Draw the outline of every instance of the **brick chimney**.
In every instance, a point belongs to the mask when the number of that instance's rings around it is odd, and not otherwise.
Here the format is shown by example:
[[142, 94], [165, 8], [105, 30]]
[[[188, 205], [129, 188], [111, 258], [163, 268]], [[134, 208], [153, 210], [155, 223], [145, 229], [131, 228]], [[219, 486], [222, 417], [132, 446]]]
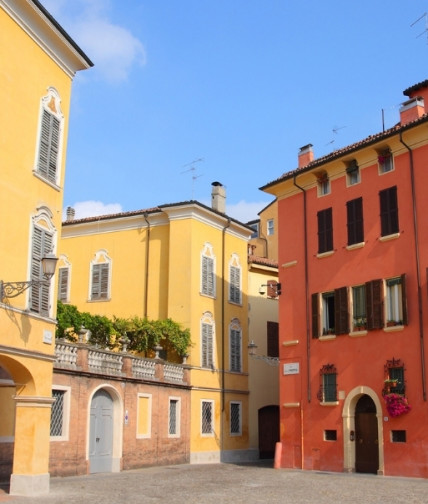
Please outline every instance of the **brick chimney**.
[[66, 212], [66, 219], [67, 221], [71, 221], [74, 220], [75, 214], [75, 209], [71, 207], [67, 207]]
[[311, 143], [300, 148], [298, 155], [298, 168], [301, 168], [307, 165], [312, 161], [313, 161], [314, 157], [313, 148], [312, 150], [313, 145]]
[[425, 114], [424, 99], [419, 96], [411, 99], [403, 103], [400, 109], [400, 122], [402, 126], [421, 117]]
[[226, 194], [225, 187], [219, 182], [212, 182], [212, 199], [211, 197], [212, 204], [212, 209], [224, 214], [226, 210]]

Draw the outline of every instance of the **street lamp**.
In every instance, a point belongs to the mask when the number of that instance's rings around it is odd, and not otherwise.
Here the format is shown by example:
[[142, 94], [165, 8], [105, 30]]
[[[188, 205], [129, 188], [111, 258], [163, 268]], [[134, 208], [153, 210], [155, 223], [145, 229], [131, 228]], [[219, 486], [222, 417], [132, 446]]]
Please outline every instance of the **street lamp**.
[[44, 278], [35, 280], [14, 282], [5, 282], [0, 279], [0, 302], [5, 298], [12, 298], [16, 297], [29, 288], [33, 286], [49, 286], [50, 281], [55, 272], [56, 266], [58, 259], [52, 252], [48, 252], [41, 260]]
[[268, 364], [272, 366], [278, 366], [279, 364], [279, 360], [277, 357], [273, 357], [257, 355], [256, 352], [257, 346], [253, 339], [251, 340], [247, 347], [249, 351], [249, 354], [252, 359], [258, 360], [262, 360]]
[[281, 283], [273, 281], [271, 281], [266, 284], [262, 284], [259, 289], [259, 295], [264, 295], [267, 291], [268, 297], [278, 297], [281, 293]]

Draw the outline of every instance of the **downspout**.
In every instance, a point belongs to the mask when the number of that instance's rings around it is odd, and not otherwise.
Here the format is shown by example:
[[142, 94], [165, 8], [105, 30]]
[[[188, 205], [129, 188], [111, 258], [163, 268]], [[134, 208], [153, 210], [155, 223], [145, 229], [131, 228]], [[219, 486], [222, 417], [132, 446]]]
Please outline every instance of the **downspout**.
[[410, 174], [412, 195], [413, 215], [413, 224], [415, 240], [415, 256], [417, 275], [418, 307], [419, 330], [420, 344], [421, 372], [422, 383], [423, 399], [425, 401], [427, 400], [426, 387], [425, 356], [424, 345], [423, 316], [422, 288], [421, 283], [420, 268], [419, 245], [419, 240], [416, 201], [416, 195], [414, 173], [414, 165], [413, 150], [402, 140], [402, 132], [400, 132], [399, 139], [402, 144], [409, 152], [410, 164]]
[[296, 179], [298, 175], [294, 175], [293, 180], [293, 185], [303, 192], [303, 202], [304, 224], [304, 245], [305, 263], [305, 287], [306, 309], [306, 339], [307, 347], [306, 351], [307, 367], [307, 394], [308, 402], [311, 403], [310, 371], [310, 330], [309, 289], [308, 266], [308, 249], [307, 226], [307, 207], [306, 192], [304, 188], [297, 184]]
[[221, 427], [221, 451], [223, 451], [224, 429], [223, 430], [224, 424], [225, 396], [225, 326], [224, 328], [225, 322], [225, 240], [226, 230], [230, 227], [231, 221], [228, 217], [226, 226], [222, 229], [222, 271], [221, 304], [221, 336], [222, 346], [221, 369], [221, 412], [222, 410], [221, 419], [222, 424]]
[[145, 211], [143, 215], [147, 225], [147, 239], [145, 265], [146, 270], [145, 274], [144, 301], [144, 318], [147, 318], [148, 313], [148, 291], [149, 269], [149, 263], [150, 243], [150, 239], [151, 229], [150, 224], [148, 220], [148, 213]]

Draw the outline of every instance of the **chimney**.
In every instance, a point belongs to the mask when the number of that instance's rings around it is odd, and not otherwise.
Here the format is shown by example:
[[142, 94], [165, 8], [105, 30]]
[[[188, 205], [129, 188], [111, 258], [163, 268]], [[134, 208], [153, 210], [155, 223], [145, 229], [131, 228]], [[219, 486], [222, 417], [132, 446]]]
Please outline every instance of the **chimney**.
[[75, 214], [75, 209], [71, 207], [67, 207], [66, 212], [66, 221], [70, 221], [74, 220]]
[[312, 144], [308, 144], [300, 148], [300, 150], [298, 154], [298, 168], [301, 168], [309, 164], [314, 159], [313, 148], [312, 150], [313, 145]]
[[212, 198], [211, 196], [212, 203], [212, 209], [224, 214], [226, 210], [226, 196], [225, 187], [219, 182], [212, 182]]
[[400, 120], [402, 126], [421, 117], [425, 114], [424, 102], [423, 98], [419, 96], [411, 99], [403, 103], [400, 109]]

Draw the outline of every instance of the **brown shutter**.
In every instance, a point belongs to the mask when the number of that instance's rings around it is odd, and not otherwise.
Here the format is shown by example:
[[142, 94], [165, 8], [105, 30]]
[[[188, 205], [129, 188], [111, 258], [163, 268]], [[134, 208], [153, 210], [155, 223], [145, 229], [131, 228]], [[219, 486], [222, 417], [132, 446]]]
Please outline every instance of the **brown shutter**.
[[335, 290], [335, 331], [336, 335], [345, 334], [349, 333], [349, 329], [348, 302], [348, 294], [347, 287], [343, 287]]
[[319, 298], [318, 293], [316, 293], [311, 295], [312, 301], [312, 337], [314, 338], [318, 338], [319, 336]]
[[365, 284], [366, 288], [366, 303], [367, 323], [367, 327], [369, 330], [374, 329], [378, 329], [383, 328], [384, 324], [383, 307], [383, 283], [381, 279], [377, 279], [379, 280], [374, 280]]
[[278, 322], [267, 321], [267, 357], [279, 357], [279, 326]]

